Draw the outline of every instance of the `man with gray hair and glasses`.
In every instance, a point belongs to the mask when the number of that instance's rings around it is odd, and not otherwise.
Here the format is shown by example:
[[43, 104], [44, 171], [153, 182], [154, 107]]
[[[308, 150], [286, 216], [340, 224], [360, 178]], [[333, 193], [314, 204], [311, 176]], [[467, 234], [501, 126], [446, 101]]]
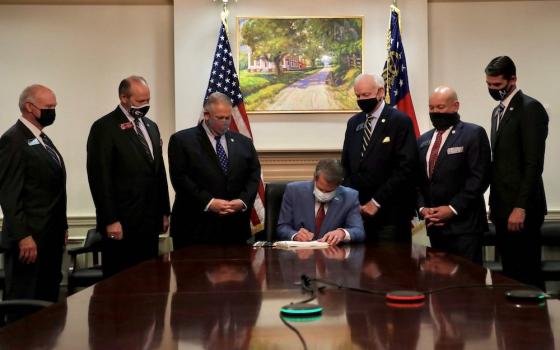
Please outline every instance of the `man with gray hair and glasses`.
[[363, 241], [365, 234], [361, 216], [357, 191], [340, 185], [345, 175], [340, 161], [332, 159], [322, 159], [317, 164], [313, 181], [293, 182], [287, 185], [282, 202], [277, 228], [277, 239], [282, 240], [309, 241], [318, 240], [334, 245], [344, 242], [356, 242]]

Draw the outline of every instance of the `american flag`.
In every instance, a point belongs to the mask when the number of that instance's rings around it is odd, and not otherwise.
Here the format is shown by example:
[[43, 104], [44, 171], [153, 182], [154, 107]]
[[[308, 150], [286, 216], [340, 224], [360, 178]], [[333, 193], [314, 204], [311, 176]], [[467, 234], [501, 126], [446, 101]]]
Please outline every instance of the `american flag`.
[[[233, 107], [230, 130], [238, 132], [247, 137], [253, 139], [249, 121], [244, 105], [238, 77], [233, 61], [233, 57], [225, 26], [222, 22], [216, 49], [214, 54], [209, 81], [205, 96], [205, 101], [212, 92], [220, 92], [230, 97]], [[261, 180], [259, 184], [257, 196], [251, 214], [251, 227], [253, 234], [261, 231], [264, 227], [264, 186], [261, 174]]]
[[386, 93], [385, 102], [390, 105], [395, 107], [399, 110], [405, 112], [410, 118], [413, 124], [416, 137], [420, 136], [417, 120], [414, 109], [409, 88], [406, 59], [400, 31], [400, 10], [395, 6], [391, 5], [391, 17], [390, 24], [387, 36], [387, 46], [388, 54], [383, 71], [383, 77], [385, 80], [385, 89]]

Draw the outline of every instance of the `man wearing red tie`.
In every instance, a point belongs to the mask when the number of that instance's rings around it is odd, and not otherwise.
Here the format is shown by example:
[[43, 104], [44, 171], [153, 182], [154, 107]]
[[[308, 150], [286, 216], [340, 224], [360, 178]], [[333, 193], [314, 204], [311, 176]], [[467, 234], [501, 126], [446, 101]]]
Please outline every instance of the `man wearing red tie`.
[[322, 159], [317, 164], [313, 181], [292, 182], [287, 185], [283, 198], [277, 229], [277, 239], [283, 240], [308, 241], [317, 240], [326, 242], [333, 246], [343, 242], [356, 242], [363, 241], [365, 236], [362, 220], [360, 216], [360, 205], [357, 191], [340, 185], [343, 179], [343, 168], [338, 160], [328, 159]]
[[487, 135], [484, 129], [477, 125], [461, 121], [458, 112], [460, 104], [455, 91], [448, 87], [443, 86], [435, 89], [429, 100], [430, 118], [434, 127], [419, 138], [418, 142], [421, 171], [418, 201], [419, 212], [425, 220], [432, 247], [465, 257], [477, 263], [482, 263], [482, 235], [488, 228], [486, 217], [486, 208], [483, 195], [487, 188], [490, 163], [490, 147]]

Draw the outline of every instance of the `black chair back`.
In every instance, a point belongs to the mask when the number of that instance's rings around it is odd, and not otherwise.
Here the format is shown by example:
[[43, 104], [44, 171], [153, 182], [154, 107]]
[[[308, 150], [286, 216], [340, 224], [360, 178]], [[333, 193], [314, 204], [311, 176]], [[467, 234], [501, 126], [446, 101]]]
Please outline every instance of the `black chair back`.
[[272, 241], [276, 240], [276, 228], [278, 221], [280, 211], [284, 192], [288, 182], [276, 182], [272, 183], [267, 183], [265, 190], [265, 225], [266, 241]]
[[52, 302], [44, 301], [40, 300], [26, 299], [17, 299], [13, 300], [8, 300], [0, 302], [0, 327], [4, 326], [9, 323], [16, 321], [28, 315], [38, 311], [53, 304]]

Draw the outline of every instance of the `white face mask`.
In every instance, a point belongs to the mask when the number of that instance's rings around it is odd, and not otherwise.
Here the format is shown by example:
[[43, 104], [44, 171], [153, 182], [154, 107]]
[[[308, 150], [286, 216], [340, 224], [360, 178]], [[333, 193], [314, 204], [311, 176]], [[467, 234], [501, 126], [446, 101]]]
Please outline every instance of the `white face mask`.
[[331, 192], [323, 192], [320, 190], [315, 186], [314, 185], [314, 189], [313, 193], [318, 202], [323, 203], [329, 202], [334, 198], [336, 194], [336, 190], [335, 190]]

